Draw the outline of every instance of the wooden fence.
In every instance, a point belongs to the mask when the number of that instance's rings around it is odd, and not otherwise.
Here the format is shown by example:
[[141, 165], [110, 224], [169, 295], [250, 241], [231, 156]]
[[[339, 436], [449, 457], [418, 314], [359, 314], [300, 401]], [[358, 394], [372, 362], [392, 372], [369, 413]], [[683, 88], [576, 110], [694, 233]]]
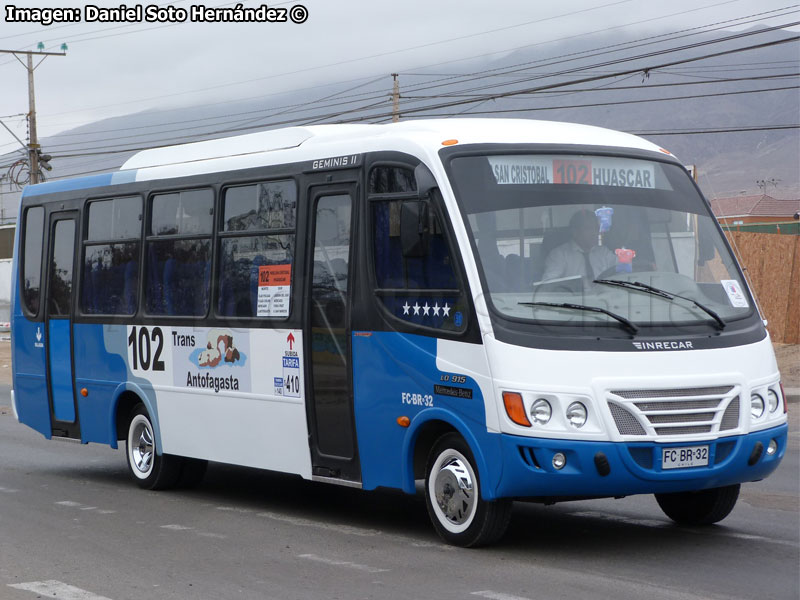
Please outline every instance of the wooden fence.
[[726, 234], [746, 272], [748, 278], [763, 313], [768, 322], [768, 329], [773, 342], [778, 342], [795, 344], [800, 343], [800, 236], [728, 231]]

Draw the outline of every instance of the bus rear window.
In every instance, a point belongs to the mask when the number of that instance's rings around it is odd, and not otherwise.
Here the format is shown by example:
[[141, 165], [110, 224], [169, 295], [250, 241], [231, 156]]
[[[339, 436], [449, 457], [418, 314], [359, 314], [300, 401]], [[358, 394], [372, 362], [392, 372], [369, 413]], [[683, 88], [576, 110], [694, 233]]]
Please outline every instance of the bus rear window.
[[24, 235], [24, 251], [22, 265], [22, 276], [23, 280], [22, 299], [26, 309], [33, 314], [38, 314], [40, 302], [42, 253], [44, 226], [44, 207], [32, 207], [26, 211]]

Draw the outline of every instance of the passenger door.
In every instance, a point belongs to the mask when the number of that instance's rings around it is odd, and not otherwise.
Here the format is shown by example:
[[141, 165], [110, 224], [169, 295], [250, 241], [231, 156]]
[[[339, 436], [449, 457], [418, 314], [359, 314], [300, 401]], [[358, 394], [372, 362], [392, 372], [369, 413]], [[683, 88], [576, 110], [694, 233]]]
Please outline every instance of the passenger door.
[[45, 304], [45, 318], [47, 378], [50, 391], [49, 397], [51, 414], [52, 432], [54, 436], [80, 437], [74, 386], [72, 329], [72, 310], [75, 292], [74, 278], [74, 266], [78, 225], [77, 212], [53, 213], [50, 218], [49, 237], [49, 252], [47, 264], [47, 282]]
[[311, 443], [312, 472], [315, 478], [329, 478], [358, 484], [361, 480], [354, 421], [353, 403], [351, 338], [351, 302], [353, 287], [352, 232], [354, 232], [356, 188], [354, 184], [315, 186], [310, 189], [310, 201], [309, 284], [306, 329], [305, 335], [309, 369], [308, 403]]

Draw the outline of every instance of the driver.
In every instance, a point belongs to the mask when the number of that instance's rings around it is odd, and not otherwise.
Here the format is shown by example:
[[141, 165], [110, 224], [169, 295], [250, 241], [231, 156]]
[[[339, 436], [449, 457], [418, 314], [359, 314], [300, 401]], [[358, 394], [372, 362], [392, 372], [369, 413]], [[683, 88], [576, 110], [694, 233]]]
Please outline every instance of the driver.
[[616, 257], [614, 253], [604, 246], [598, 244], [599, 226], [595, 215], [592, 211], [584, 209], [577, 212], [570, 219], [569, 226], [571, 234], [571, 240], [555, 248], [547, 255], [542, 280], [546, 280], [578, 276], [585, 277], [591, 280], [600, 274], [616, 265]]

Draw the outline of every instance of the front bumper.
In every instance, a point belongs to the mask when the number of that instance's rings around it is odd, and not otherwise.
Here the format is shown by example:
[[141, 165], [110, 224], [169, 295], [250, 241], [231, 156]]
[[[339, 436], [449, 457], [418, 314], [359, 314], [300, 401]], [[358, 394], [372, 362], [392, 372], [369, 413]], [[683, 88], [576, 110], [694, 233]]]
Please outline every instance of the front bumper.
[[[774, 471], [785, 454], [788, 435], [788, 424], [740, 436], [723, 437], [709, 442], [672, 442], [668, 443], [596, 442], [534, 438], [502, 434], [503, 473], [496, 490], [496, 497], [524, 498], [620, 496], [647, 493], [666, 493], [713, 488], [762, 479]], [[709, 445], [709, 466], [661, 470], [662, 448], [694, 446]], [[566, 456], [566, 466], [558, 471], [553, 467], [552, 458], [559, 451]], [[766, 451], [771, 440], [775, 440], [779, 449], [769, 456]], [[756, 450], [760, 443], [762, 449], [758, 457]]]

